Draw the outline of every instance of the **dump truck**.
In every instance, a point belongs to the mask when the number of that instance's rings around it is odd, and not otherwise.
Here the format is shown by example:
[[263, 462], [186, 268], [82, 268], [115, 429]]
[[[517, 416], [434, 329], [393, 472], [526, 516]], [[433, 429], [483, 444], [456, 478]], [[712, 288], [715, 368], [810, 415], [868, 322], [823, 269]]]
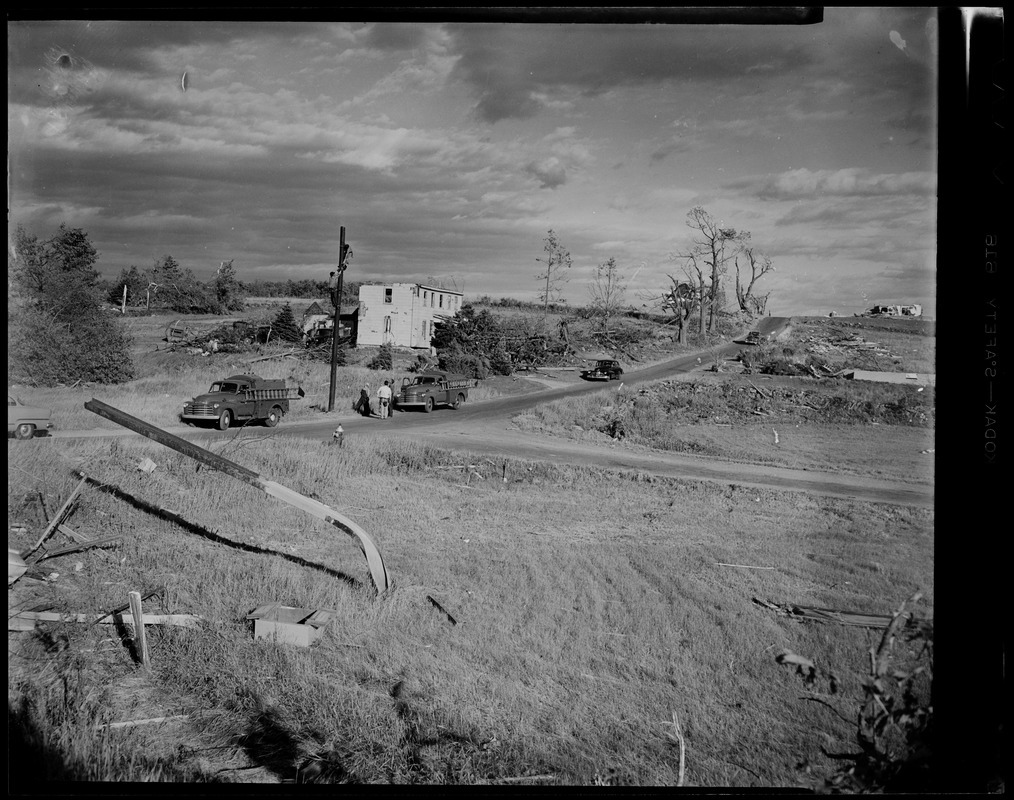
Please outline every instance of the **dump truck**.
[[477, 386], [477, 380], [466, 376], [433, 370], [419, 373], [414, 376], [404, 378], [399, 391], [392, 396], [393, 408], [400, 410], [420, 407], [426, 412], [430, 412], [438, 405], [445, 405], [457, 410], [468, 398], [468, 390]]
[[282, 379], [267, 379], [251, 374], [235, 375], [213, 383], [207, 393], [200, 395], [185, 403], [180, 419], [187, 424], [213, 423], [221, 430], [227, 430], [236, 422], [262, 421], [267, 427], [274, 427], [289, 410], [289, 401], [303, 396], [302, 389], [287, 387]]

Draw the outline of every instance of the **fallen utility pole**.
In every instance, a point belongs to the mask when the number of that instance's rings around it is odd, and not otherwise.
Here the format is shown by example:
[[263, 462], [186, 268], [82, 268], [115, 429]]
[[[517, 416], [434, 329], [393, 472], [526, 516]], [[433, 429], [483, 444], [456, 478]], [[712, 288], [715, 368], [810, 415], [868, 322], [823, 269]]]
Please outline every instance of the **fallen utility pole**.
[[354, 537], [367, 560], [373, 582], [378, 594], [383, 594], [390, 586], [389, 577], [383, 559], [377, 546], [369, 534], [354, 522], [322, 503], [306, 497], [288, 488], [267, 479], [250, 469], [227, 459], [93, 398], [83, 405], [86, 409], [210, 467], [233, 477], [310, 514]]

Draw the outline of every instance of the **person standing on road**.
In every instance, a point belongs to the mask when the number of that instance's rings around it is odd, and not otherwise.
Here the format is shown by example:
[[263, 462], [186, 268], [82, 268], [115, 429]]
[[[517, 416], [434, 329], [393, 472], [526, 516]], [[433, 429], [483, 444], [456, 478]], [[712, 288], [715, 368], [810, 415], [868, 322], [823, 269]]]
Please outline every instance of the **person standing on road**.
[[391, 389], [389, 385], [389, 381], [385, 380], [382, 386], [378, 387], [379, 414], [382, 420], [389, 418], [390, 412], [390, 404], [392, 393]]
[[353, 410], [362, 414], [362, 416], [367, 417], [371, 416], [370, 399], [368, 386], [364, 386], [357, 401], [353, 406]]

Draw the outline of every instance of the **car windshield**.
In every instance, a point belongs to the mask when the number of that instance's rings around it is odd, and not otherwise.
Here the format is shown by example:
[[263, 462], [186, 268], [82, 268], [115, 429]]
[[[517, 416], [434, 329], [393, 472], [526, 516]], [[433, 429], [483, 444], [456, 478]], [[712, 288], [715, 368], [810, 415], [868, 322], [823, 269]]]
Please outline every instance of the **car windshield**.
[[237, 383], [231, 382], [218, 382], [213, 383], [209, 391], [212, 393], [222, 392], [220, 393], [235, 393], [239, 391], [239, 387]]
[[412, 385], [416, 385], [431, 384], [435, 383], [435, 378], [427, 376], [428, 377], [418, 377], [413, 381]]

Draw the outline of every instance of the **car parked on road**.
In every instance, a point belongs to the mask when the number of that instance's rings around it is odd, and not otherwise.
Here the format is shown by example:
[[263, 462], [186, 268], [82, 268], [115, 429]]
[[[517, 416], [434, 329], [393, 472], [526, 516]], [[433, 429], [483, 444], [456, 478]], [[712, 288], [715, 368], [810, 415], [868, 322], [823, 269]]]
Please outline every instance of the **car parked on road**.
[[599, 359], [594, 368], [581, 372], [581, 378], [587, 380], [597, 381], [601, 380], [608, 381], [619, 379], [624, 372], [616, 360], [608, 359]]
[[759, 331], [750, 331], [744, 338], [735, 340], [733, 341], [738, 344], [755, 345], [760, 345], [763, 343], [764, 339]]
[[51, 409], [28, 405], [14, 396], [8, 393], [8, 435], [13, 434], [16, 439], [32, 439], [40, 429], [47, 433], [53, 426]]

